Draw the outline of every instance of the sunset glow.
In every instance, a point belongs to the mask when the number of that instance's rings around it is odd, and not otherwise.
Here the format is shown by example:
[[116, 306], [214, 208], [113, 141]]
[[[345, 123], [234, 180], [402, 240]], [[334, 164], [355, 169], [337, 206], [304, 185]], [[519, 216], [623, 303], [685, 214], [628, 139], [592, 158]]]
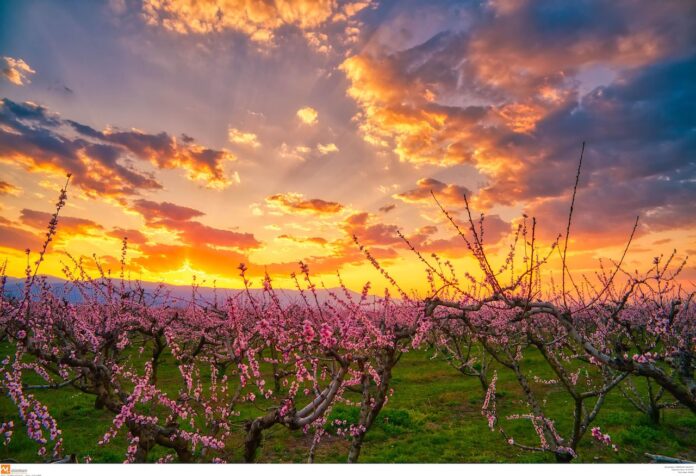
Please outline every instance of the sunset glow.
[[[337, 286], [339, 273], [348, 287], [359, 291], [368, 280], [379, 293], [387, 284], [356, 245], [354, 236], [396, 277], [403, 289], [427, 292], [423, 266], [397, 231], [428, 257], [432, 252], [463, 270], [476, 270], [475, 262], [432, 196], [462, 224], [466, 223], [465, 195], [476, 216], [484, 212], [484, 239], [493, 257], [502, 263], [517, 225], [536, 217], [538, 238], [548, 247], [565, 229], [582, 143], [586, 143], [567, 260], [573, 272], [592, 274], [602, 258], [619, 259], [638, 215], [639, 224], [626, 261], [629, 268], [646, 268], [659, 254], [695, 255], [696, 251], [696, 11], [691, 1], [639, 1], [535, 2], [524, 0], [453, 2], [352, 0], [111, 0], [107, 2], [31, 1], [2, 3], [0, 15], [0, 257], [7, 258], [7, 275], [24, 276], [27, 247], [35, 260], [66, 174], [72, 174], [67, 203], [40, 273], [60, 277], [70, 255], [96, 273], [94, 260], [117, 276], [123, 238], [128, 237], [128, 273], [132, 278], [176, 284], [202, 283], [238, 289], [242, 284], [237, 265], [245, 262], [256, 287], [267, 270], [278, 287], [293, 287], [290, 275], [302, 260], [325, 287]], [[689, 262], [680, 279], [696, 281], [696, 268]], [[550, 268], [559, 269], [560, 255], [554, 255]]]

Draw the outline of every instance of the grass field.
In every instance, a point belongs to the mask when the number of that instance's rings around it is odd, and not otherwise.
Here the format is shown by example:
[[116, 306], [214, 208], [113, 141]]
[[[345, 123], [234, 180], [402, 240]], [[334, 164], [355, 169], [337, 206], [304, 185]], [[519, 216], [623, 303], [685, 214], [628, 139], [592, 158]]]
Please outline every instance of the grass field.
[[[497, 432], [491, 432], [480, 412], [483, 396], [477, 379], [463, 376], [442, 361], [430, 359], [427, 352], [419, 351], [406, 354], [395, 368], [393, 382], [395, 393], [366, 437], [360, 461], [367, 463], [505, 463], [555, 462], [551, 455], [525, 451], [510, 447]], [[592, 439], [588, 434], [580, 445], [578, 462], [647, 462], [644, 452], [655, 453], [689, 459], [696, 459], [696, 416], [686, 410], [667, 410], [661, 425], [653, 425], [616, 391], [610, 394], [595, 423], [612, 436], [619, 449], [616, 453]], [[122, 435], [105, 447], [98, 447], [97, 442], [109, 426], [112, 416], [101, 410], [94, 409], [94, 398], [69, 389], [35, 391], [36, 396], [47, 405], [63, 430], [65, 453], [76, 453], [79, 458], [90, 455], [94, 462], [113, 463], [124, 461], [126, 438]], [[265, 439], [258, 458], [259, 462], [305, 462], [312, 437], [280, 427], [275, 427], [265, 433]], [[501, 415], [526, 412], [516, 382], [507, 373], [500, 373], [498, 387], [498, 408]], [[19, 427], [9, 447], [0, 447], [0, 459], [12, 458], [21, 462], [37, 462], [37, 445], [27, 439], [24, 429]], [[564, 408], [573, 408], [559, 387], [547, 386], [548, 398], [546, 407], [562, 434], [571, 425]], [[322, 441], [317, 451], [316, 462], [344, 462], [347, 454], [348, 441], [328, 434]], [[530, 422], [521, 421], [504, 421], [506, 429], [519, 443], [537, 444]], [[7, 397], [0, 399], [0, 421], [17, 418], [15, 408]], [[357, 408], [337, 406], [331, 416], [349, 419], [357, 414]], [[177, 371], [173, 365], [161, 367], [161, 378], [175, 382]], [[234, 461], [242, 461], [241, 439], [229, 445]], [[530, 370], [542, 372], [544, 368], [541, 362], [532, 358], [526, 362]], [[153, 461], [164, 454], [159, 448], [150, 453]], [[3, 355], [8, 350], [0, 346]]]

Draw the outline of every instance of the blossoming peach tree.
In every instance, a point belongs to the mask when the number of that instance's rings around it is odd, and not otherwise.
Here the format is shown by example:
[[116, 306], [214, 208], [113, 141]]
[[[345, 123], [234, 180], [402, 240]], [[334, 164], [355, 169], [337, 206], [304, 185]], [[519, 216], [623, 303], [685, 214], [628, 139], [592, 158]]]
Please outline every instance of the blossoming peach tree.
[[[477, 279], [466, 272], [466, 287], [461, 284], [451, 266], [443, 267], [422, 256], [404, 237], [406, 243], [425, 265], [431, 287], [431, 295], [426, 301], [424, 326], [428, 326], [430, 343], [463, 374], [477, 377], [486, 389], [482, 411], [493, 431], [496, 427], [510, 444], [527, 450], [552, 452], [558, 461], [568, 461], [575, 457], [578, 444], [590, 428], [609, 392], [621, 386], [622, 393], [639, 409], [658, 422], [660, 409], [682, 406], [696, 412], [696, 313], [693, 301], [694, 293], [679, 285], [677, 279], [687, 260], [676, 262], [676, 252], [669, 256], [656, 258], [651, 268], [643, 274], [626, 272], [623, 263], [637, 226], [636, 222], [621, 259], [609, 269], [602, 267], [595, 284], [583, 276], [583, 283], [576, 283], [566, 266], [567, 247], [573, 209], [571, 205], [563, 248], [559, 247], [560, 237], [548, 247], [549, 251], [542, 255], [536, 240], [536, 222], [525, 219], [516, 232], [507, 258], [499, 268], [493, 267], [483, 244], [483, 217], [477, 224], [464, 197], [468, 219], [464, 230], [433, 196], [442, 212], [461, 236], [463, 245], [478, 262], [482, 278]], [[495, 362], [498, 368], [512, 373], [526, 399], [527, 412], [506, 416], [506, 419], [529, 419], [538, 437], [539, 445], [523, 444], [506, 432], [496, 411], [496, 373], [490, 376], [490, 361]], [[557, 386], [570, 396], [573, 426], [570, 434], [562, 436], [544, 408], [543, 386]], [[542, 269], [553, 253], [559, 253], [563, 265], [561, 286], [543, 279]], [[530, 353], [542, 356], [550, 373], [550, 379], [524, 370]], [[630, 378], [647, 380], [648, 395], [642, 398]], [[590, 433], [597, 440], [608, 444], [611, 438], [595, 426]], [[667, 394], [673, 398], [668, 402], [659, 401]]]
[[[355, 236], [356, 243], [390, 285], [394, 298], [387, 289], [382, 298], [371, 297], [368, 283], [357, 298], [343, 285], [320, 296], [307, 266], [302, 263], [294, 277], [299, 297], [295, 302], [283, 301], [266, 274], [257, 293], [244, 265], [238, 267], [245, 289], [221, 302], [205, 300], [193, 285], [190, 299], [174, 298], [163, 285], [153, 292], [125, 278], [127, 241], [123, 244], [120, 276], [114, 279], [96, 262], [98, 277], [90, 276], [82, 260], [70, 257], [63, 270], [71, 285], [57, 292], [37, 273], [58, 226], [59, 214], [67, 198], [66, 184], [61, 193], [37, 262], [31, 265], [28, 253], [23, 293], [17, 298], [5, 293], [5, 271], [0, 272], [0, 342], [11, 351], [0, 362], [0, 392], [16, 405], [18, 418], [1, 418], [0, 435], [7, 445], [20, 427], [36, 444], [42, 461], [65, 461], [61, 426], [35, 392], [65, 387], [94, 397], [94, 407], [110, 415], [111, 425], [96, 444], [106, 446], [118, 438], [127, 439], [126, 462], [151, 462], [154, 448], [165, 455], [159, 461], [204, 462], [255, 461], [267, 430], [279, 426], [308, 435], [310, 463], [326, 434], [349, 439], [348, 462], [357, 462], [366, 436], [392, 395], [393, 372], [404, 352], [427, 346], [466, 377], [476, 378], [480, 384], [484, 421], [514, 448], [552, 454], [556, 461], [567, 462], [576, 457], [581, 440], [588, 436], [616, 451], [612, 438], [594, 424], [609, 392], [617, 392], [656, 421], [663, 410], [679, 406], [696, 412], [696, 322], [694, 293], [679, 286], [677, 278], [685, 265], [674, 256], [657, 258], [646, 274], [628, 273], [623, 264], [633, 233], [620, 260], [598, 273], [595, 282], [579, 281], [565, 267], [572, 206], [562, 246], [560, 237], [542, 252], [536, 237], [536, 222], [525, 218], [513, 235], [508, 255], [501, 265], [494, 267], [483, 242], [483, 218], [476, 223], [466, 200], [467, 224], [463, 227], [440, 205], [444, 217], [451, 223], [480, 268], [479, 277], [467, 271], [460, 280], [451, 262], [424, 256], [402, 235], [403, 240], [423, 264], [431, 291], [425, 300], [408, 295]], [[499, 412], [497, 387], [503, 375], [517, 386], [524, 399], [514, 411]], [[561, 284], [548, 282], [543, 270], [555, 252], [563, 262]], [[355, 421], [330, 417], [337, 404], [357, 407]], [[546, 406], [550, 393], [560, 391], [567, 397], [561, 410]], [[527, 421], [537, 439], [521, 433], [511, 420]], [[532, 360], [543, 361], [544, 371], [530, 368]], [[634, 384], [639, 380], [646, 381], [647, 395]], [[558, 418], [572, 422], [559, 431]], [[81, 299], [68, 299], [67, 292], [77, 293]]]
[[[39, 444], [38, 455], [47, 460], [61, 460], [63, 441], [59, 424], [34, 394], [33, 390], [69, 387], [94, 397], [94, 406], [112, 415], [112, 424], [97, 444], [106, 445], [122, 433], [128, 440], [125, 462], [145, 462], [154, 446], [162, 447], [167, 455], [160, 461], [221, 462], [234, 459], [234, 442], [243, 440], [243, 460], [254, 461], [265, 430], [277, 425], [314, 435], [309, 460], [329, 424], [328, 415], [337, 402], [360, 406], [360, 419], [337, 431], [352, 440], [349, 461], [357, 461], [364, 436], [389, 398], [391, 370], [406, 349], [423, 307], [418, 302], [398, 303], [389, 297], [368, 300], [368, 284], [357, 302], [343, 285], [343, 297], [333, 292], [324, 303], [319, 300], [307, 266], [300, 262], [300, 277], [294, 275], [302, 300], [284, 305], [266, 275], [261, 296], [252, 293], [244, 264], [238, 266], [247, 290], [221, 303], [203, 300], [193, 287], [191, 298], [184, 301], [170, 296], [164, 286], [149, 294], [139, 283], [125, 280], [127, 241], [123, 245], [120, 279], [112, 279], [96, 262], [100, 277], [91, 278], [82, 261], [73, 259], [63, 270], [81, 299], [75, 303], [51, 289], [45, 279], [36, 274], [58, 225], [58, 215], [67, 197], [64, 187], [48, 230], [46, 241], [34, 268], [28, 263], [22, 298], [6, 297], [4, 272], [0, 305], [0, 337], [11, 344], [14, 352], [0, 361], [1, 389], [15, 404], [28, 437]], [[14, 420], [1, 422], [0, 433], [8, 443], [17, 427]], [[176, 382], [163, 382], [160, 375], [164, 365], [177, 368]], [[359, 399], [345, 397], [346, 391], [358, 388]], [[45, 384], [29, 386], [27, 381], [38, 376]], [[243, 409], [259, 416], [242, 418]]]

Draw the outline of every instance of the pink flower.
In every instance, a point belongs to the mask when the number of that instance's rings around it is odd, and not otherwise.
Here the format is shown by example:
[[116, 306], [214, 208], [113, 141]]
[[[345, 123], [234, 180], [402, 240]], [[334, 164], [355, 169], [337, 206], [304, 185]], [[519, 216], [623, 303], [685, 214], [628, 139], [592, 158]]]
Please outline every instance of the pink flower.
[[305, 319], [303, 327], [303, 331], [304, 341], [307, 343], [311, 343], [313, 340], [316, 334], [312, 326], [311, 322], [310, 322], [306, 320]]

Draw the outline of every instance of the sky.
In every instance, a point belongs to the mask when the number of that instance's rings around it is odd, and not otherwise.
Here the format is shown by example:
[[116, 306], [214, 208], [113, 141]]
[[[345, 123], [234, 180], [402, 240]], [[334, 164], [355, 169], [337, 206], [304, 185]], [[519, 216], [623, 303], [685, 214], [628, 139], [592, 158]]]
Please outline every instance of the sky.
[[[35, 261], [66, 174], [71, 173], [67, 202], [41, 273], [58, 276], [75, 258], [90, 272], [119, 273], [123, 237], [128, 237], [127, 274], [134, 278], [178, 284], [201, 283], [240, 288], [238, 264], [245, 263], [255, 284], [266, 271], [280, 287], [290, 287], [301, 260], [320, 284], [336, 286], [340, 277], [348, 287], [359, 290], [369, 280], [377, 293], [387, 284], [356, 245], [354, 237], [408, 290], [427, 292], [424, 266], [398, 233], [429, 258], [433, 252], [464, 274], [476, 267], [462, 240], [435, 203], [433, 193], [458, 223], [466, 223], [465, 196], [476, 217], [484, 213], [484, 242], [494, 261], [504, 260], [515, 230], [525, 220], [537, 219], [537, 242], [548, 248], [565, 229], [582, 143], [586, 142], [569, 243], [569, 265], [575, 273], [592, 275], [602, 259], [619, 259], [638, 215], [640, 221], [625, 264], [643, 270], [660, 254], [695, 255], [696, 251], [696, 3], [682, 0], [475, 1], [283, 0], [168, 0], [50, 1], [0, 2], [0, 256], [7, 260], [7, 275], [23, 276], [29, 248]], [[686, 265], [683, 280], [696, 281], [694, 263]]]

